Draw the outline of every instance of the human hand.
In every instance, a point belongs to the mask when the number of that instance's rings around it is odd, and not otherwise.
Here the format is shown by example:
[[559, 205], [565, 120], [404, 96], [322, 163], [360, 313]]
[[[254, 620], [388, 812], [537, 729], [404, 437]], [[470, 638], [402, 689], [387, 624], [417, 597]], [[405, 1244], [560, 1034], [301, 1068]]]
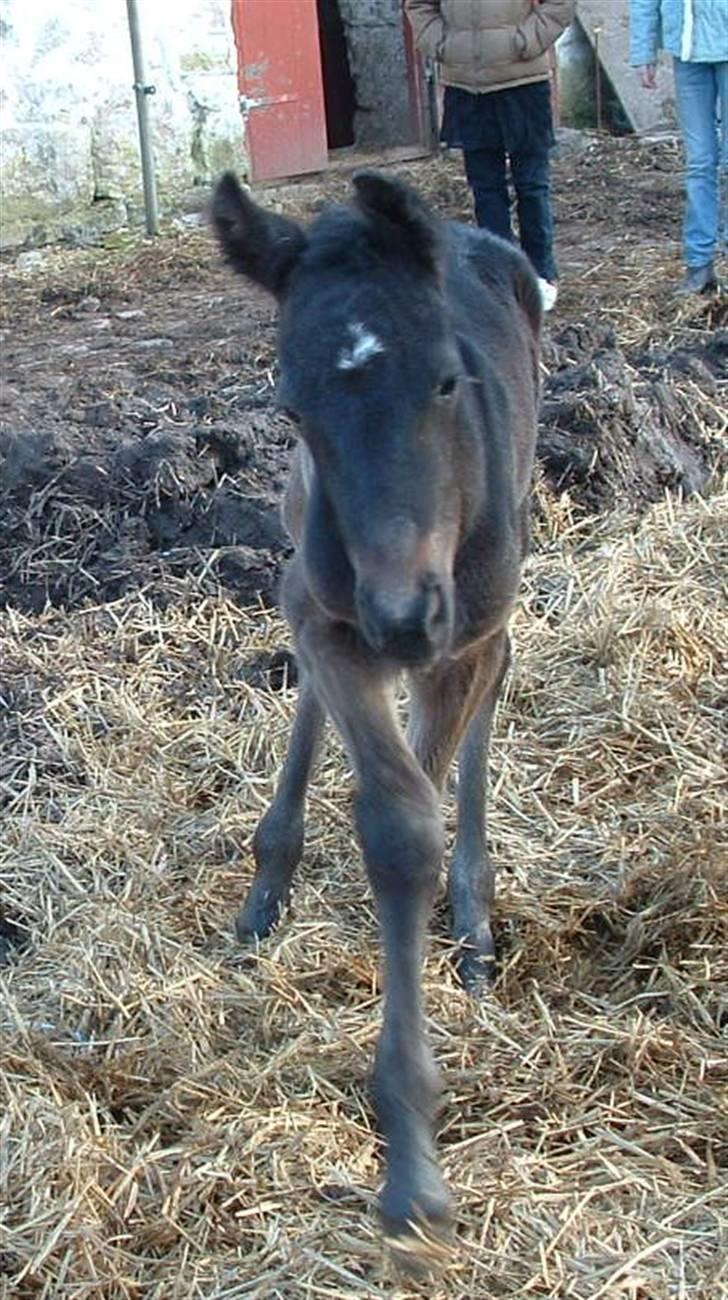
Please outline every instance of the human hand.
[[651, 90], [656, 89], [656, 64], [650, 63], [636, 68], [640, 78], [641, 85], [644, 89]]

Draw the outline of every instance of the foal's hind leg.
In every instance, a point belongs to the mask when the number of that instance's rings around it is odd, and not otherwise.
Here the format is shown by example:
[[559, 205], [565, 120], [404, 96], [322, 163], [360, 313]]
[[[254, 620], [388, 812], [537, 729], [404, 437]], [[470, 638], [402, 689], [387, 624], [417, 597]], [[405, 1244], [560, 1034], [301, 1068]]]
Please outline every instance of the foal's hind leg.
[[486, 801], [488, 753], [492, 716], [509, 660], [508, 633], [500, 632], [464, 656], [415, 684], [413, 716], [410, 729], [413, 746], [420, 761], [437, 785], [441, 787], [455, 752], [459, 750], [458, 811], [456, 842], [448, 882], [453, 934], [459, 945], [458, 970], [465, 988], [476, 992], [479, 985], [495, 978], [495, 955], [490, 923], [490, 913], [494, 891], [494, 879], [486, 842]]
[[302, 855], [303, 847], [305, 794], [323, 725], [325, 715], [309, 684], [303, 679], [300, 686], [299, 699], [287, 754], [273, 801], [257, 827], [253, 848], [257, 869], [245, 903], [237, 918], [236, 928], [239, 938], [263, 937], [271, 931], [288, 903], [293, 875]]
[[495, 976], [495, 950], [492, 936], [490, 915], [494, 896], [494, 875], [487, 848], [486, 825], [488, 762], [491, 726], [496, 703], [510, 659], [509, 637], [504, 633], [493, 648], [487, 684], [482, 702], [470, 725], [460, 748], [457, 799], [457, 830], [453, 859], [449, 870], [448, 887], [453, 935], [459, 945], [459, 973], [464, 986], [474, 992], [482, 982], [490, 982]]

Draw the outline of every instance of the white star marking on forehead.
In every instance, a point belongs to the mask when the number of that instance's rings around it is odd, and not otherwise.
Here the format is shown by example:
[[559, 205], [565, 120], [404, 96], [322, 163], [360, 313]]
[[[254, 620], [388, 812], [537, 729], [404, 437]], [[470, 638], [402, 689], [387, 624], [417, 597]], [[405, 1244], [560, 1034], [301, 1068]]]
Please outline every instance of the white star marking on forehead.
[[348, 325], [347, 329], [352, 341], [350, 345], [344, 346], [339, 353], [337, 361], [337, 369], [346, 371], [358, 369], [363, 367], [375, 356], [385, 351], [384, 345], [376, 335], [359, 322], [353, 322]]

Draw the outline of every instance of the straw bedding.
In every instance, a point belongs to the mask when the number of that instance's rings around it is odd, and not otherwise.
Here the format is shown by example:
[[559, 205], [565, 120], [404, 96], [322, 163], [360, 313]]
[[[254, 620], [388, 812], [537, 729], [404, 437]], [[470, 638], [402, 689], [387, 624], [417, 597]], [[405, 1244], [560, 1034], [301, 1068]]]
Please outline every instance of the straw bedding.
[[[332, 737], [312, 788], [307, 849], [291, 916], [256, 953], [239, 949], [229, 925], [250, 873], [249, 841], [283, 755], [295, 694], [278, 655], [288, 639], [277, 615], [263, 601], [244, 606], [210, 573], [209, 556], [103, 601], [71, 600], [36, 612], [11, 604], [2, 616], [0, 770], [3, 833], [0, 842], [0, 1296], [19, 1300], [280, 1297], [568, 1297], [577, 1300], [715, 1300], [726, 1293], [728, 1118], [726, 1111], [726, 771], [724, 761], [728, 486], [719, 461], [727, 376], [715, 365], [707, 378], [663, 365], [660, 378], [706, 448], [703, 494], [630, 503], [627, 479], [612, 489], [612, 509], [595, 515], [578, 491], [558, 492], [544, 469], [536, 483], [535, 542], [514, 627], [516, 658], [501, 704], [493, 747], [490, 841], [500, 869], [497, 928], [502, 974], [481, 1006], [468, 999], [454, 980], [444, 909], [438, 906], [424, 982], [432, 1037], [447, 1089], [438, 1143], [459, 1206], [457, 1247], [430, 1278], [419, 1283], [399, 1276], [382, 1250], [374, 1210], [380, 1165], [365, 1083], [381, 1016], [377, 929], [350, 822], [351, 775]], [[639, 398], [645, 397], [657, 349], [715, 348], [715, 307], [655, 311], [641, 330], [618, 294], [603, 296]], [[590, 390], [595, 417], [615, 429], [614, 407]]]

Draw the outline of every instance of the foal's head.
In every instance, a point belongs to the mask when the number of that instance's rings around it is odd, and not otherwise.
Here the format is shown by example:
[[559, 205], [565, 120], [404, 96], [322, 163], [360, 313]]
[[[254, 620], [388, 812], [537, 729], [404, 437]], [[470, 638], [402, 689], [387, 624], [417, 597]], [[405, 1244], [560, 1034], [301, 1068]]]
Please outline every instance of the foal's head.
[[417, 195], [404, 184], [375, 173], [362, 173], [353, 179], [357, 198], [353, 206], [329, 210], [308, 229], [253, 204], [229, 174], [218, 184], [213, 203], [213, 220], [226, 256], [237, 270], [274, 293], [280, 304], [280, 400], [297, 421], [314, 466], [313, 491], [322, 495], [332, 527], [331, 545], [342, 546], [352, 574], [357, 622], [369, 645], [403, 663], [427, 662], [447, 652], [453, 630], [453, 569], [457, 544], [469, 527], [482, 489], [482, 448], [468, 415], [469, 396], [444, 294], [439, 227]]

